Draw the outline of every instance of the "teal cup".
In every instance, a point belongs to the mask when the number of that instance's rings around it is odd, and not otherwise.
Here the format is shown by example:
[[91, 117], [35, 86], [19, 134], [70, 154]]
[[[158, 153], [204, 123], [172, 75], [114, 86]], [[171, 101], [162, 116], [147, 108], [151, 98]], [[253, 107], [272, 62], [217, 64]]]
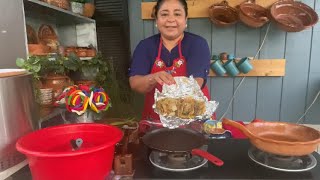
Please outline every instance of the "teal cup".
[[250, 63], [248, 58], [246, 57], [244, 58], [243, 58], [237, 63], [237, 67], [240, 71], [241, 72], [245, 74], [246, 74], [253, 69], [253, 67], [251, 63]]
[[229, 76], [236, 76], [240, 73], [237, 67], [236, 66], [236, 65], [232, 59], [228, 60], [224, 65], [224, 69], [225, 68]]
[[221, 60], [215, 60], [211, 65], [211, 69], [219, 76], [224, 76], [222, 75], [226, 74], [226, 69], [223, 67], [222, 62]]
[[229, 54], [227, 57], [228, 60], [232, 60], [235, 59], [234, 55], [233, 54]]

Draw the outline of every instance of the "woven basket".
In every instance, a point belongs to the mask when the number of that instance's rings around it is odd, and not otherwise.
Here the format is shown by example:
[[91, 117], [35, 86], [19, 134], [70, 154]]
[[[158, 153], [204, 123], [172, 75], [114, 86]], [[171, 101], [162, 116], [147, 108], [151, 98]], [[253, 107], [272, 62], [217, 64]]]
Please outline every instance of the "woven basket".
[[69, 4], [68, 0], [42, 0], [42, 1], [47, 3], [58, 7], [64, 9], [69, 10]]
[[39, 97], [40, 99], [40, 103], [43, 105], [47, 105], [52, 104], [53, 100], [53, 89], [51, 88], [47, 88], [43, 89], [40, 89], [40, 93]]

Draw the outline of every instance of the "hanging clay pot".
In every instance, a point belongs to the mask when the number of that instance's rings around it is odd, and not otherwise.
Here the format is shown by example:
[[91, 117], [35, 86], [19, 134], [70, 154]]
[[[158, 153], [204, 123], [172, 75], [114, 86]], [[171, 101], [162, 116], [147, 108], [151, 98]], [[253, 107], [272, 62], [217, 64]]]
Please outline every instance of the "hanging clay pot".
[[238, 22], [239, 18], [238, 13], [236, 9], [230, 6], [226, 0], [224, 0], [220, 3], [211, 5], [209, 8], [209, 18], [213, 24], [214, 24], [220, 27], [227, 27], [232, 25]]

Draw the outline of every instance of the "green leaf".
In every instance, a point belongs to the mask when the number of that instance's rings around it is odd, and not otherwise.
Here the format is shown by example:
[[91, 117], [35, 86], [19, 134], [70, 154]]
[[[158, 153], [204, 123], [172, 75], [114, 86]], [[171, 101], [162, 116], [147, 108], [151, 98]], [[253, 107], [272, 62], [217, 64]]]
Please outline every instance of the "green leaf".
[[24, 66], [25, 62], [25, 60], [21, 58], [17, 58], [16, 60], [16, 64], [17, 66], [22, 68]]
[[39, 64], [37, 65], [36, 65], [32, 67], [33, 71], [37, 73], [38, 72], [40, 71], [41, 67], [41, 65]]
[[34, 62], [31, 64], [36, 64], [41, 60], [37, 58], [36, 58]]

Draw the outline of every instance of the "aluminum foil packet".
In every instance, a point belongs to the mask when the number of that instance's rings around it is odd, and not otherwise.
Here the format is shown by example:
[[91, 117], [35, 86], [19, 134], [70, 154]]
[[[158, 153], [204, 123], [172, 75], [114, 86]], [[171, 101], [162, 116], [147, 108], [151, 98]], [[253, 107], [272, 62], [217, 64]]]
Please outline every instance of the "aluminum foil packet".
[[207, 97], [203, 93], [200, 88], [197, 82], [192, 76], [188, 77], [181, 76], [179, 77], [174, 77], [176, 84], [170, 85], [164, 84], [162, 88], [162, 93], [156, 88], [154, 96], [155, 102], [153, 106], [154, 111], [160, 116], [160, 120], [163, 126], [172, 129], [177, 128], [180, 126], [186, 125], [194, 121], [199, 120], [205, 120], [210, 119], [213, 114], [216, 110], [219, 103], [215, 101], [209, 101]]

